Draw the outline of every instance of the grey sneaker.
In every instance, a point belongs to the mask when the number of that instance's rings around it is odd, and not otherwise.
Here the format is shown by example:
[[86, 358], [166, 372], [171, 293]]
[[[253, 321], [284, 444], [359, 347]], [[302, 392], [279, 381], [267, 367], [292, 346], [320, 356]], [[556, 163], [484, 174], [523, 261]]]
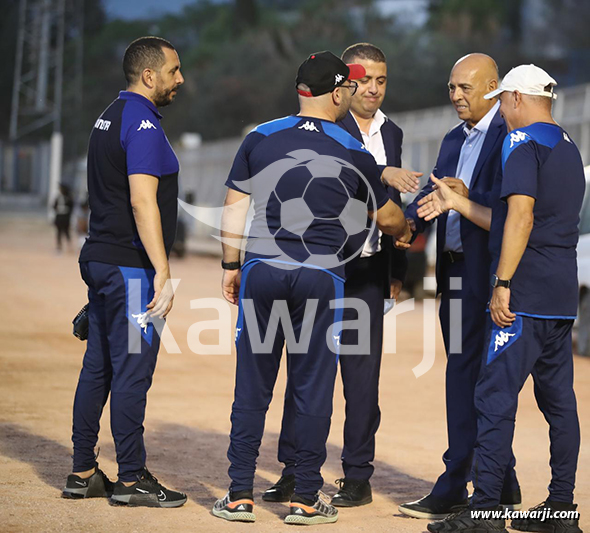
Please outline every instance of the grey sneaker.
[[338, 510], [331, 503], [329, 497], [319, 490], [313, 501], [308, 501], [295, 493], [291, 499], [290, 508], [290, 512], [285, 519], [285, 523], [289, 524], [310, 525], [333, 523], [337, 521], [338, 517]]
[[253, 512], [254, 504], [252, 491], [244, 491], [232, 492], [230, 491], [222, 498], [216, 501], [212, 509], [212, 514], [217, 517], [230, 521], [255, 522], [256, 518]]

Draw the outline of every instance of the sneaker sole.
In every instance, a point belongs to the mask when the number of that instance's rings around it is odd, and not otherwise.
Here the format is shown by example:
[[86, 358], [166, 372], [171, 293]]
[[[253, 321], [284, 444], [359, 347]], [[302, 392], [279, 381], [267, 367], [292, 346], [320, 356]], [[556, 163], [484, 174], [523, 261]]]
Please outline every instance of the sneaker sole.
[[86, 498], [86, 495], [88, 491], [88, 488], [79, 488], [81, 489], [73, 488], [71, 489], [67, 488], [62, 491], [61, 497], [67, 499], [82, 499]]
[[186, 496], [184, 499], [172, 501], [160, 501], [155, 494], [143, 495], [129, 494], [131, 495], [114, 495], [110, 497], [110, 503], [115, 506], [144, 507], [174, 508], [179, 507], [185, 504], [187, 500]]
[[331, 504], [336, 507], [356, 507], [366, 505], [372, 503], [372, 495], [362, 500], [354, 501], [339, 499], [332, 499]]
[[314, 525], [332, 523], [336, 522], [338, 519], [337, 515], [333, 517], [317, 516], [308, 517], [304, 516], [296, 515], [288, 515], [284, 521], [286, 524], [307, 525]]
[[212, 514], [217, 517], [230, 521], [255, 522], [256, 518], [253, 513], [245, 512], [232, 512], [225, 510], [219, 510], [212, 509]]
[[442, 513], [438, 514], [406, 508], [400, 505], [398, 508], [399, 512], [405, 515], [410, 517], [419, 519], [438, 520], [442, 520], [444, 519], [455, 511], [451, 511], [448, 513]]
[[111, 498], [112, 493], [103, 492], [97, 493], [92, 491], [88, 488], [65, 488], [62, 492], [61, 497], [65, 499], [75, 499], [98, 498]]

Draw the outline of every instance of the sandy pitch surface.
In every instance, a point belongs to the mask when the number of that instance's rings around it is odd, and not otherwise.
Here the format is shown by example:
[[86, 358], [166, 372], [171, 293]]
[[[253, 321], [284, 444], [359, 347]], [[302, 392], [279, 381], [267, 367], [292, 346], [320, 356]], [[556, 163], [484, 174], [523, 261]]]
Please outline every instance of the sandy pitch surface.
[[[253, 524], [231, 524], [211, 516], [210, 509], [215, 499], [224, 495], [228, 485], [226, 453], [233, 388], [235, 355], [200, 355], [192, 352], [187, 343], [187, 329], [199, 320], [216, 319], [216, 312], [189, 308], [191, 299], [219, 296], [220, 270], [217, 259], [191, 257], [171, 264], [173, 276], [181, 279], [169, 325], [182, 354], [169, 354], [162, 349], [148, 403], [145, 436], [149, 467], [165, 485], [188, 493], [189, 501], [180, 509], [113, 508], [104, 500], [68, 501], [59, 497], [71, 464], [71, 406], [85, 345], [71, 335], [71, 319], [85, 302], [85, 287], [80, 278], [75, 254], [54, 255], [52, 228], [41, 219], [29, 216], [0, 217], [0, 256], [3, 303], [0, 307], [0, 482], [2, 497], [0, 508], [0, 531], [273, 531], [289, 529], [281, 522], [288, 511], [287, 505], [263, 503], [259, 494], [281, 475], [276, 453], [285, 381], [283, 368], [268, 415], [255, 487], [257, 523]], [[444, 400], [444, 355], [437, 324], [436, 365], [425, 375], [416, 380], [412, 370], [422, 359], [423, 308], [416, 305], [416, 310], [398, 317], [396, 354], [384, 354], [381, 379], [382, 422], [377, 438], [376, 472], [372, 480], [374, 503], [360, 508], [341, 510], [337, 525], [316, 527], [341, 531], [392, 532], [426, 532], [426, 522], [400, 516], [397, 504], [424, 496], [442, 470], [441, 456], [446, 446]], [[521, 394], [514, 448], [526, 508], [543, 501], [549, 479], [547, 425], [535, 405], [530, 379]], [[335, 479], [341, 477], [340, 462], [344, 405], [340, 380], [337, 385], [327, 461], [323, 471], [326, 493], [336, 493]], [[590, 530], [590, 449], [583, 441], [580, 455], [576, 499], [582, 514], [581, 527]], [[576, 388], [583, 434], [590, 419], [590, 361], [576, 356]], [[99, 443], [101, 468], [113, 479], [117, 474], [107, 406], [104, 413]], [[201, 342], [216, 343], [217, 333], [203, 332]]]

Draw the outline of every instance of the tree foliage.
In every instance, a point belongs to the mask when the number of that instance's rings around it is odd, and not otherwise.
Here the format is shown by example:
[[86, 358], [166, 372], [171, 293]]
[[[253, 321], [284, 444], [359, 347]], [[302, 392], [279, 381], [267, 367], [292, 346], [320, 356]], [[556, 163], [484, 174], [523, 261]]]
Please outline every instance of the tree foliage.
[[[585, 23], [590, 13], [587, 0], [539, 0], [546, 10], [536, 27], [525, 15], [532, 4], [524, 0], [429, 0], [428, 23], [422, 27], [402, 23], [394, 17], [384, 15], [373, 0], [235, 0], [231, 1], [197, 0], [178, 14], [137, 21], [107, 20], [100, 0], [85, 0], [83, 109], [79, 113], [72, 102], [64, 102], [64, 130], [75, 153], [83, 153], [89, 130], [97, 117], [125, 86], [121, 63], [124, 50], [130, 41], [145, 34], [155, 34], [171, 40], [179, 52], [186, 81], [172, 106], [164, 111], [166, 131], [173, 140], [184, 131], [199, 132], [205, 140], [240, 135], [245, 126], [297, 112], [297, 103], [294, 82], [298, 65], [312, 52], [327, 49], [339, 54], [353, 42], [369, 41], [381, 47], [388, 57], [389, 82], [384, 111], [393, 112], [446, 104], [448, 74], [455, 61], [464, 54], [476, 51], [488, 53], [497, 60], [502, 74], [517, 64], [533, 61], [571, 83], [590, 81], [590, 69], [579, 68], [589, 61], [590, 38]], [[1, 67], [4, 75], [0, 79], [0, 106], [4, 117], [9, 116], [14, 64], [18, 0], [4, 0], [0, 39], [5, 59]], [[536, 34], [540, 43], [557, 43], [562, 54], [555, 54], [555, 47], [530, 46]], [[7, 137], [8, 124], [0, 129], [1, 138]]]

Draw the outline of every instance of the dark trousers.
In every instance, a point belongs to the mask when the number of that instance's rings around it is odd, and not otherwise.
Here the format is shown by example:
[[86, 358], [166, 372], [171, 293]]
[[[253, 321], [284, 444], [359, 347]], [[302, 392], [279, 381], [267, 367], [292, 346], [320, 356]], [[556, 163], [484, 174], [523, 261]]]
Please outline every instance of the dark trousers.
[[[446, 398], [448, 447], [443, 456], [445, 471], [438, 479], [431, 493], [442, 500], [450, 502], [458, 502], [467, 498], [467, 483], [470, 477], [477, 434], [477, 417], [474, 400], [475, 388], [481, 366], [481, 356], [484, 344], [486, 325], [486, 302], [480, 301], [472, 291], [464, 261], [452, 262], [445, 257], [442, 267], [442, 295], [439, 315], [447, 357], [446, 376]], [[510, 448], [510, 460], [507, 465], [504, 487], [504, 492], [511, 492], [519, 488], [514, 469], [515, 460]], [[459, 279], [460, 289], [453, 288], [451, 278]], [[453, 310], [457, 307], [461, 309], [460, 319]], [[455, 351], [453, 348], [458, 339], [461, 343]], [[457, 334], [461, 325], [461, 336]]]
[[475, 403], [478, 415], [478, 433], [474, 467], [474, 507], [483, 508], [499, 504], [506, 467], [511, 463], [511, 451], [519, 393], [529, 375], [533, 374], [535, 399], [550, 427], [550, 463], [552, 475], [549, 491], [549, 501], [572, 503], [580, 440], [580, 432], [575, 394], [573, 389], [572, 320], [546, 319], [518, 316], [510, 327], [501, 329], [489, 319], [486, 347], [483, 355], [482, 368], [475, 392]]
[[[74, 472], [87, 471], [95, 466], [94, 448], [97, 442], [103, 408], [110, 393], [111, 428], [115, 444], [119, 469], [119, 479], [123, 481], [134, 481], [145, 465], [146, 459], [143, 437], [147, 392], [151, 385], [160, 341], [159, 335], [151, 323], [142, 329], [137, 322], [137, 315], [146, 311], [146, 306], [154, 296], [153, 285], [154, 271], [137, 268], [122, 267], [95, 262], [80, 263], [82, 278], [88, 286], [89, 308], [89, 337], [74, 401], [73, 416]], [[131, 337], [129, 333], [131, 322]]]
[[[370, 311], [370, 354], [340, 354], [340, 362], [345, 400], [344, 446], [342, 452], [342, 459], [344, 475], [349, 478], [367, 480], [372, 476], [374, 469], [372, 464], [375, 454], [375, 436], [379, 427], [381, 415], [378, 402], [379, 394], [379, 380], [382, 352], [384, 299], [388, 290], [387, 254], [381, 252], [371, 257], [358, 259], [356, 268], [347, 278], [344, 288], [345, 298], [358, 298], [367, 303]], [[293, 474], [295, 466], [295, 447], [294, 406], [292, 390], [288, 382], [285, 398], [282, 426], [279, 441], [278, 460], [284, 464], [283, 475]], [[358, 345], [358, 330], [348, 329], [342, 332], [341, 345]], [[356, 310], [347, 307], [344, 311], [344, 320], [354, 320], [358, 318]]]
[[[295, 340], [301, 341], [302, 330], [310, 331], [309, 348], [302, 350], [287, 342], [287, 363], [288, 381], [292, 391], [295, 435], [294, 439], [296, 494], [312, 499], [324, 483], [320, 471], [326, 457], [326, 442], [329, 434], [334, 385], [337, 367], [337, 342], [333, 339], [339, 335], [334, 326], [341, 318], [341, 310], [330, 309], [330, 301], [343, 298], [343, 282], [322, 270], [307, 268], [287, 270], [261, 262], [249, 262], [243, 269], [241, 282], [239, 315], [236, 330], [237, 361], [235, 395], [231, 417], [232, 424], [228, 454], [230, 464], [231, 491], [252, 490], [257, 459], [264, 428], [266, 413], [271, 400], [286, 337], [284, 324], [279, 322], [274, 339], [266, 349], [257, 348], [252, 339], [255, 334], [261, 340], [272, 334], [268, 323], [277, 320], [276, 302], [286, 302]], [[312, 301], [318, 302], [315, 316], [304, 314]], [[248, 311], [246, 300], [252, 303], [255, 313]], [[327, 345], [332, 342], [332, 351]]]

